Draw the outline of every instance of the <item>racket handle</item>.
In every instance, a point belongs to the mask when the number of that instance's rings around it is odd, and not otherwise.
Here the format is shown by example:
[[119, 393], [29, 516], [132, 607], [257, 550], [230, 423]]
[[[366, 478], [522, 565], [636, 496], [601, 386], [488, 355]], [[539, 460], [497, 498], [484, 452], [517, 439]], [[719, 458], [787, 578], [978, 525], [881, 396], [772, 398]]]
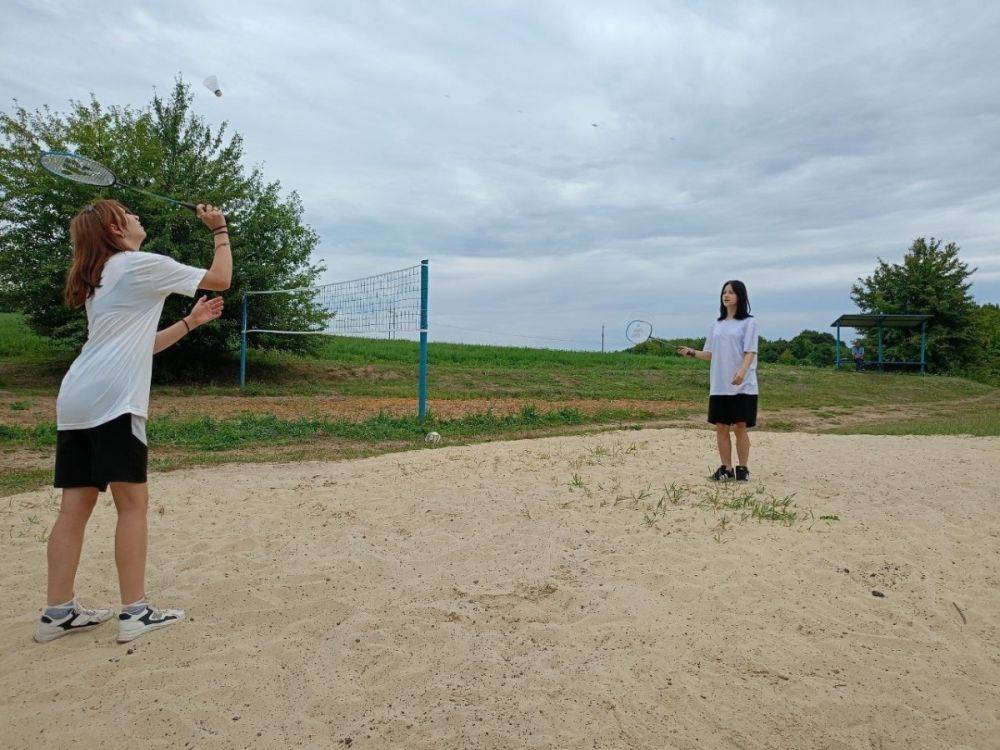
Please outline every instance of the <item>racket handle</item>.
[[181, 206], [189, 210], [194, 213], [197, 213], [197, 208], [195, 204], [180, 201], [176, 201], [177, 205]]

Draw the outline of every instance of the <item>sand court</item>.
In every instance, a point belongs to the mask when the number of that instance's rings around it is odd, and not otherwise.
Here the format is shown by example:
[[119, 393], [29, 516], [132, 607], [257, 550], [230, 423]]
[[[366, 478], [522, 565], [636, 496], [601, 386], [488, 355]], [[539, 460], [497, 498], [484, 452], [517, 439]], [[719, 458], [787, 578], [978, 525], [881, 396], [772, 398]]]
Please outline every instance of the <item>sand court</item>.
[[[750, 486], [720, 488], [705, 479], [715, 464], [713, 432], [661, 429], [435, 448], [347, 462], [227, 466], [152, 475], [148, 581], [153, 603], [187, 608], [189, 621], [120, 646], [113, 623], [41, 646], [30, 641], [45, 582], [45, 530], [52, 525], [58, 494], [52, 489], [17, 495], [2, 502], [0, 734], [4, 748], [58, 746], [83, 739], [107, 747], [161, 747], [654, 748], [990, 748], [1000, 744], [1000, 520], [997, 513], [1000, 442], [997, 438], [849, 436], [756, 433]], [[86, 604], [117, 604], [112, 542], [115, 513], [104, 496], [89, 527], [77, 589]], [[791, 521], [760, 521], [726, 505], [749, 491], [762, 504], [788, 502]]]

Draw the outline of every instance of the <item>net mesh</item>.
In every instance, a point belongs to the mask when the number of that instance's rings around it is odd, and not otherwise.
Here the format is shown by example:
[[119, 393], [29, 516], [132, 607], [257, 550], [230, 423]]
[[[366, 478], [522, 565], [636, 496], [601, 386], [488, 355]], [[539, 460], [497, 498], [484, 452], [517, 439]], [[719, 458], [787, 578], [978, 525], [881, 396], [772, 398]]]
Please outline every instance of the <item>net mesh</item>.
[[248, 333], [331, 334], [370, 336], [400, 332], [417, 332], [421, 330], [421, 266], [417, 265], [368, 277], [318, 286], [297, 289], [248, 292], [248, 295], [264, 295], [287, 294], [308, 298], [327, 313], [327, 320], [324, 326], [307, 331], [279, 330], [260, 328], [247, 329]]

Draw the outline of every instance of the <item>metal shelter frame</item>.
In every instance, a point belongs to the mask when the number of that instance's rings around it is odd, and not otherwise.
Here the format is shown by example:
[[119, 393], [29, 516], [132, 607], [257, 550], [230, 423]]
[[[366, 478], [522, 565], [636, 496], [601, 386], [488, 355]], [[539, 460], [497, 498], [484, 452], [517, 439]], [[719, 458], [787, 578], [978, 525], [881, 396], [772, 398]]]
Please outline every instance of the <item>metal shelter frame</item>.
[[[933, 316], [926, 314], [884, 314], [880, 313], [872, 314], [842, 314], [830, 325], [837, 328], [836, 345], [836, 367], [839, 368], [841, 363], [841, 340], [840, 331], [841, 327], [846, 327], [858, 329], [871, 328], [878, 328], [878, 358], [875, 363], [882, 372], [885, 364], [919, 365], [921, 375], [926, 371], [926, 333], [927, 323]], [[913, 361], [885, 362], [883, 356], [883, 329], [888, 328], [915, 328], [919, 326], [921, 331], [921, 337], [920, 358], [919, 362]]]

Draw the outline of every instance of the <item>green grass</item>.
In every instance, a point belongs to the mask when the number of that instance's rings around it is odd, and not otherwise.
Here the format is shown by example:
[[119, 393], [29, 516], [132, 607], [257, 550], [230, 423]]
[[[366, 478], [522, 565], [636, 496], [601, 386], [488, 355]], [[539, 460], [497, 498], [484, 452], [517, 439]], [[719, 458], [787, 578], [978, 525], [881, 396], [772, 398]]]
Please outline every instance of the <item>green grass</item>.
[[15, 493], [40, 487], [51, 482], [53, 477], [53, 471], [50, 467], [46, 469], [30, 469], [26, 470], [16, 469], [4, 469], [0, 474], [0, 497]]
[[[429, 395], [434, 399], [502, 399], [549, 404], [550, 408], [570, 399], [675, 401], [674, 417], [681, 419], [703, 409], [707, 394], [708, 364], [675, 357], [453, 344], [431, 342]], [[759, 373], [762, 389], [762, 427], [770, 430], [829, 429], [845, 432], [996, 435], [1000, 427], [986, 416], [997, 411], [999, 389], [961, 378], [907, 374], [857, 373], [845, 370], [762, 364]], [[418, 348], [416, 342], [333, 337], [322, 340], [315, 356], [305, 357], [270, 351], [251, 351], [248, 389], [236, 387], [237, 363], [224, 368], [221, 384], [154, 385], [157, 392], [168, 395], [267, 396], [326, 395], [415, 398]], [[0, 314], [0, 387], [16, 398], [9, 406], [11, 413], [30, 408], [32, 396], [53, 396], [74, 351], [31, 333], [19, 314]], [[295, 428], [281, 427], [268, 440], [297, 440], [314, 428], [330, 432], [333, 428], [304, 423]], [[661, 407], [653, 415], [636, 405], [618, 413], [616, 418], [640, 421], [665, 414]], [[905, 421], [893, 420], [880, 411], [886, 406], [910, 408], [916, 416]], [[790, 411], [808, 410], [820, 423], [804, 421]], [[366, 427], [373, 436], [389, 429], [384, 425]], [[154, 423], [153, 429], [169, 430], [166, 423]], [[588, 415], [585, 420], [597, 423], [603, 418]], [[232, 426], [230, 433], [251, 426]], [[252, 430], [267, 432], [257, 424]]]
[[[599, 502], [598, 507], [609, 507], [642, 512], [644, 525], [651, 527], [668, 518], [679, 505], [692, 506], [715, 513], [719, 519], [713, 530], [713, 539], [720, 543], [727, 541], [725, 534], [732, 529], [733, 524], [743, 524], [749, 521], [771, 522], [786, 526], [808, 523], [811, 530], [816, 518], [813, 509], [797, 506], [793, 495], [777, 496], [761, 484], [755, 487], [737, 487], [727, 485], [705, 488], [673, 483], [655, 491], [650, 485], [623, 493], [617, 485], [610, 488], [614, 499], [605, 498]], [[575, 473], [569, 484], [570, 488], [582, 488], [588, 497], [593, 497], [586, 480]], [[838, 515], [826, 514], [819, 518], [828, 524], [840, 520]], [[606, 489], [597, 483], [597, 490]]]
[[72, 359], [74, 353], [72, 348], [59, 344], [51, 339], [34, 334], [24, 322], [23, 315], [12, 313], [0, 313], [0, 388], [16, 388], [19, 393], [43, 393], [57, 387], [61, 378]]
[[796, 521], [812, 515], [811, 511], [804, 511], [795, 505], [792, 494], [779, 498], [762, 486], [740, 492], [729, 489], [717, 489], [705, 495], [699, 505], [704, 508], [720, 511], [740, 511], [740, 521], [751, 519], [759, 521], [772, 521], [791, 526]]
[[54, 423], [45, 423], [31, 427], [25, 427], [0, 423], [0, 445], [37, 448], [54, 446], [56, 441], [56, 427]]
[[[708, 364], [676, 357], [619, 353], [579, 352], [439, 343], [431, 343], [429, 350], [431, 395], [436, 398], [511, 398], [556, 401], [566, 399], [632, 399], [689, 402], [704, 402], [707, 392]], [[816, 407], [832, 411], [850, 410], [871, 404], [934, 402], [989, 394], [997, 389], [961, 378], [908, 374], [855, 373], [837, 369], [761, 364], [758, 371], [769, 409]], [[276, 394], [295, 374], [296, 366], [320, 367], [334, 363], [345, 370], [333, 384], [339, 394], [408, 396], [413, 394], [418, 348], [415, 342], [330, 338], [315, 358], [303, 359], [258, 352], [251, 358], [250, 379], [263, 392]], [[350, 373], [351, 368], [364, 368], [364, 372]]]
[[[581, 352], [432, 342], [429, 351], [429, 392], [436, 399], [507, 399], [554, 402], [571, 399], [672, 401], [702, 405], [707, 398], [708, 364], [675, 357], [618, 353]], [[418, 349], [416, 342], [330, 337], [322, 341], [316, 356], [302, 357], [278, 352], [250, 351], [249, 387], [241, 392], [236, 385], [239, 364], [234, 360], [218, 384], [153, 386], [165, 394], [268, 395], [349, 395], [383, 397], [413, 397], [416, 385]], [[818, 408], [829, 414], [877, 405], [944, 402], [990, 394], [994, 388], [961, 378], [907, 374], [856, 373], [831, 369], [762, 364], [759, 373], [767, 409]], [[30, 333], [19, 315], [1, 314], [0, 323], [0, 386], [25, 395], [54, 391], [74, 352]]]
[[18, 358], [23, 359], [46, 359], [65, 356], [70, 352], [69, 348], [59, 344], [51, 339], [34, 334], [26, 325], [22, 316], [14, 313], [0, 313], [0, 359], [10, 360]]
[[[532, 406], [526, 405], [516, 414], [500, 415], [488, 412], [451, 419], [435, 419], [432, 414], [423, 424], [414, 417], [395, 417], [382, 414], [364, 420], [280, 419], [273, 416], [248, 414], [228, 419], [203, 418], [182, 420], [168, 418], [150, 419], [147, 430], [150, 442], [158, 447], [203, 451], [227, 451], [243, 448], [306, 443], [334, 438], [363, 443], [401, 442], [420, 443], [428, 431], [437, 431], [448, 441], [465, 442], [583, 424], [605, 425], [626, 422], [636, 417], [632, 411], [609, 409], [585, 416], [571, 407], [542, 413]], [[53, 423], [29, 427], [0, 424], [0, 445], [42, 451], [55, 445], [57, 431]]]
[[829, 431], [842, 434], [900, 435], [947, 435], [1000, 436], [1000, 412], [995, 401], [992, 408], [967, 413], [932, 415], [908, 419], [879, 421], [848, 427], [841, 427]]

